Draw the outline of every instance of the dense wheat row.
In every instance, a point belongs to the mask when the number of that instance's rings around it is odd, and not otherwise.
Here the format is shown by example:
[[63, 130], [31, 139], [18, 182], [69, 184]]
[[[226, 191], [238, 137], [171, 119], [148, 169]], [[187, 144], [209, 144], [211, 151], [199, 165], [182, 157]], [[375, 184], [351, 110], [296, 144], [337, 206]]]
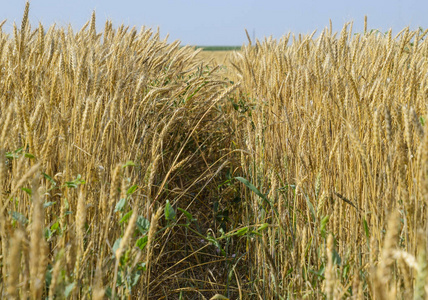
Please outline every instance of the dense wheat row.
[[235, 98], [235, 123], [237, 147], [242, 150], [240, 173], [260, 191], [260, 196], [249, 189], [243, 191], [246, 202], [245, 214], [240, 222], [247, 225], [268, 223], [269, 227], [260, 238], [251, 239], [248, 249], [250, 278], [254, 279], [257, 291], [264, 299], [285, 298], [318, 298], [425, 299], [427, 288], [426, 254], [428, 187], [428, 135], [426, 129], [428, 86], [428, 43], [425, 37], [427, 32], [404, 30], [394, 37], [391, 32], [352, 34], [348, 24], [338, 35], [324, 29], [318, 38], [311, 36], [287, 36], [278, 41], [269, 40], [244, 47], [241, 53], [236, 53], [232, 61], [238, 76], [242, 81], [240, 102]]
[[[195, 58], [197, 52], [187, 47], [180, 47], [178, 42], [168, 43], [147, 29], [114, 28], [107, 22], [103, 33], [96, 33], [95, 16], [78, 32], [53, 26], [46, 31], [41, 24], [35, 31], [28, 24], [28, 3], [20, 28], [15, 27], [12, 36], [0, 32], [0, 138], [1, 252], [2, 264], [1, 296], [13, 298], [87, 298], [102, 299], [107, 296], [159, 298], [166, 295], [179, 295], [182, 285], [216, 292], [223, 280], [211, 280], [192, 264], [178, 262], [207, 243], [188, 234], [189, 243], [181, 243], [187, 233], [185, 228], [169, 228], [167, 222], [178, 221], [172, 216], [173, 208], [180, 207], [189, 211], [207, 211], [200, 202], [217, 191], [210, 187], [216, 185], [215, 175], [228, 164], [223, 147], [212, 147], [228, 143], [224, 134], [226, 123], [219, 111], [219, 104], [233, 89]], [[205, 248], [195, 258], [206, 263], [214, 274], [225, 263], [212, 246], [209, 250]], [[205, 232], [211, 217], [198, 215], [201, 232]], [[169, 204], [169, 220], [165, 220], [163, 211], [167, 199]]]

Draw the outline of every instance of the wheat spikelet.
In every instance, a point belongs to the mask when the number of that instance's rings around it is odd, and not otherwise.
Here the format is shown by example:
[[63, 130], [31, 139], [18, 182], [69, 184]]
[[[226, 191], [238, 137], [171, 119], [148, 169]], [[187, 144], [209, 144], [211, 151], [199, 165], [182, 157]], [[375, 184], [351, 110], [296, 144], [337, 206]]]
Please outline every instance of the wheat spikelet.
[[[19, 283], [19, 276], [21, 264], [21, 244], [24, 239], [24, 234], [20, 230], [16, 230], [13, 235], [12, 240], [11, 238], [10, 245], [9, 254], [7, 258], [8, 270], [9, 270], [6, 283], [6, 292], [9, 299], [19, 299], [19, 293], [18, 289]], [[5, 255], [5, 253], [2, 254]]]
[[63, 265], [63, 259], [64, 251], [62, 250], [57, 254], [56, 259], [56, 261], [52, 271], [52, 278], [51, 282], [49, 286], [49, 292], [48, 299], [51, 300], [55, 299], [57, 285], [60, 278], [60, 275], [61, 269]]
[[115, 205], [114, 204], [114, 203], [117, 199], [120, 193], [119, 190], [119, 185], [121, 174], [121, 166], [119, 163], [114, 169], [112, 175], [111, 185], [110, 190], [110, 207]]
[[327, 239], [327, 264], [325, 274], [325, 292], [327, 299], [333, 299], [334, 290], [335, 284], [335, 275], [333, 257], [334, 244], [334, 240], [333, 235], [330, 234]]
[[3, 127], [1, 133], [0, 138], [0, 142], [3, 146], [6, 142], [6, 134], [9, 130], [9, 129], [12, 124], [12, 117], [14, 110], [14, 105], [15, 104], [11, 103], [8, 108], [6, 116], [2, 127]]
[[380, 142], [381, 144], [381, 139], [380, 122], [379, 109], [376, 109], [374, 115], [373, 119], [374, 133], [373, 143], [377, 152], [379, 152], [382, 148]]
[[[46, 259], [44, 235], [44, 217], [42, 200], [39, 195], [38, 188], [37, 177], [34, 178], [32, 186], [33, 196], [32, 221], [30, 235], [30, 251], [29, 255], [30, 259], [30, 276], [31, 280], [30, 284], [31, 294], [34, 299], [39, 299], [42, 295], [44, 284], [44, 275]], [[36, 165], [38, 170], [39, 165]]]
[[23, 18], [21, 23], [20, 36], [19, 55], [20, 59], [22, 59], [24, 48], [25, 42], [26, 42], [25, 38], [26, 36], [25, 35], [27, 30], [29, 11], [29, 5], [30, 5], [29, 1], [27, 1], [25, 6]]
[[385, 108], [385, 122], [386, 134], [388, 145], [391, 145], [392, 143], [392, 133], [391, 116], [390, 111], [388, 107], [386, 105]]
[[388, 287], [388, 283], [391, 276], [390, 270], [394, 261], [393, 252], [396, 247], [397, 242], [400, 228], [399, 227], [398, 216], [397, 212], [394, 211], [389, 217], [387, 233], [384, 242], [382, 253], [382, 258], [377, 269], [377, 281], [380, 283], [377, 285], [378, 289], [376, 293], [381, 299], [388, 298], [392, 291]]
[[96, 300], [100, 300], [104, 299], [105, 291], [104, 287], [103, 289], [102, 274], [101, 265], [98, 261], [97, 266], [95, 272], [95, 281], [93, 289], [93, 299]]
[[147, 271], [145, 281], [143, 281], [148, 296], [149, 292], [150, 284], [150, 271], [151, 261], [153, 253], [153, 250], [157, 228], [159, 224], [158, 223], [162, 213], [162, 208], [159, 208], [156, 212], [156, 213], [152, 215], [152, 217], [150, 221], [150, 226], [148, 234], [148, 241], [146, 247], [146, 258], [145, 256], [146, 265], [150, 267], [148, 269]]
[[[114, 273], [113, 286], [116, 286], [118, 269], [119, 265], [120, 259], [128, 243], [135, 228], [136, 222], [138, 217], [138, 213], [134, 210], [127, 226], [124, 234], [122, 238], [121, 239], [119, 246], [115, 253], [116, 260], [116, 264]], [[114, 298], [116, 291], [115, 287], [113, 290], [112, 297]]]
[[84, 239], [85, 231], [86, 213], [86, 209], [85, 196], [83, 192], [84, 191], [80, 191], [77, 203], [76, 214], [75, 226], [76, 234], [77, 242], [76, 240], [77, 248], [77, 253], [75, 266], [75, 270], [74, 272], [77, 280], [79, 279], [80, 269], [83, 255], [84, 251]]

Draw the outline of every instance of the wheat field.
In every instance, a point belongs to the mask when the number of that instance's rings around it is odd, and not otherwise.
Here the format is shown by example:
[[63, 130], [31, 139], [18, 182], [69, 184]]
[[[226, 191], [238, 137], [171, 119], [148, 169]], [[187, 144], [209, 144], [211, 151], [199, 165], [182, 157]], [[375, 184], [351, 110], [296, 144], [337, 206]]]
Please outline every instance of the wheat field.
[[14, 26], [11, 34], [0, 30], [0, 184], [1, 298], [16, 299], [426, 299], [428, 290], [427, 271], [428, 137], [426, 129], [428, 86], [428, 31], [403, 29], [400, 33], [369, 31], [354, 34], [349, 23], [338, 33], [326, 28], [317, 35], [287, 35], [278, 40], [249, 41], [241, 50], [228, 54], [221, 67], [192, 48], [162, 39], [149, 28], [114, 27], [108, 20], [102, 32], [97, 32], [95, 13], [80, 31], [56, 26], [31, 28], [28, 2], [20, 26]]

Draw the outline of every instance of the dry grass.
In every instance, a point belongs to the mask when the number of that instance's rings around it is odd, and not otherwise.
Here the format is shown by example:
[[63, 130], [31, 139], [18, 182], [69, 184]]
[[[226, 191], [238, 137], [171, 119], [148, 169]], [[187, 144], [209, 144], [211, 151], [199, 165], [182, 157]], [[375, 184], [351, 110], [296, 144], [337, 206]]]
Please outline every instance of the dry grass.
[[359, 299], [426, 298], [427, 272], [428, 136], [426, 130], [428, 79], [426, 32], [404, 30], [396, 36], [365, 32], [354, 36], [347, 25], [339, 35], [325, 29], [320, 36], [286, 36], [279, 40], [253, 41], [231, 56], [227, 68], [227, 81], [221, 67], [208, 65], [205, 58], [189, 47], [179, 47], [179, 42], [167, 43], [149, 29], [116, 28], [108, 21], [103, 32], [96, 32], [95, 16], [79, 31], [56, 27], [32, 29], [28, 24], [28, 4], [21, 26], [15, 27], [12, 36], [0, 31], [0, 178], [1, 296], [11, 298], [50, 299], [79, 298], [210, 299], [234, 298], [247, 299]]

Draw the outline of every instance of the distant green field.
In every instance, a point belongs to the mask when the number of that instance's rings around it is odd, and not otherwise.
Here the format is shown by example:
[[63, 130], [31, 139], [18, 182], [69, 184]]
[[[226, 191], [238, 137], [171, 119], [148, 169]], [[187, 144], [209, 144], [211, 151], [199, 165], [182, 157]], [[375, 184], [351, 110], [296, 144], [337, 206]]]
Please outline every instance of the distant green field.
[[205, 51], [227, 51], [240, 50], [241, 48], [241, 46], [198, 46], [194, 47], [197, 49], [201, 48]]

